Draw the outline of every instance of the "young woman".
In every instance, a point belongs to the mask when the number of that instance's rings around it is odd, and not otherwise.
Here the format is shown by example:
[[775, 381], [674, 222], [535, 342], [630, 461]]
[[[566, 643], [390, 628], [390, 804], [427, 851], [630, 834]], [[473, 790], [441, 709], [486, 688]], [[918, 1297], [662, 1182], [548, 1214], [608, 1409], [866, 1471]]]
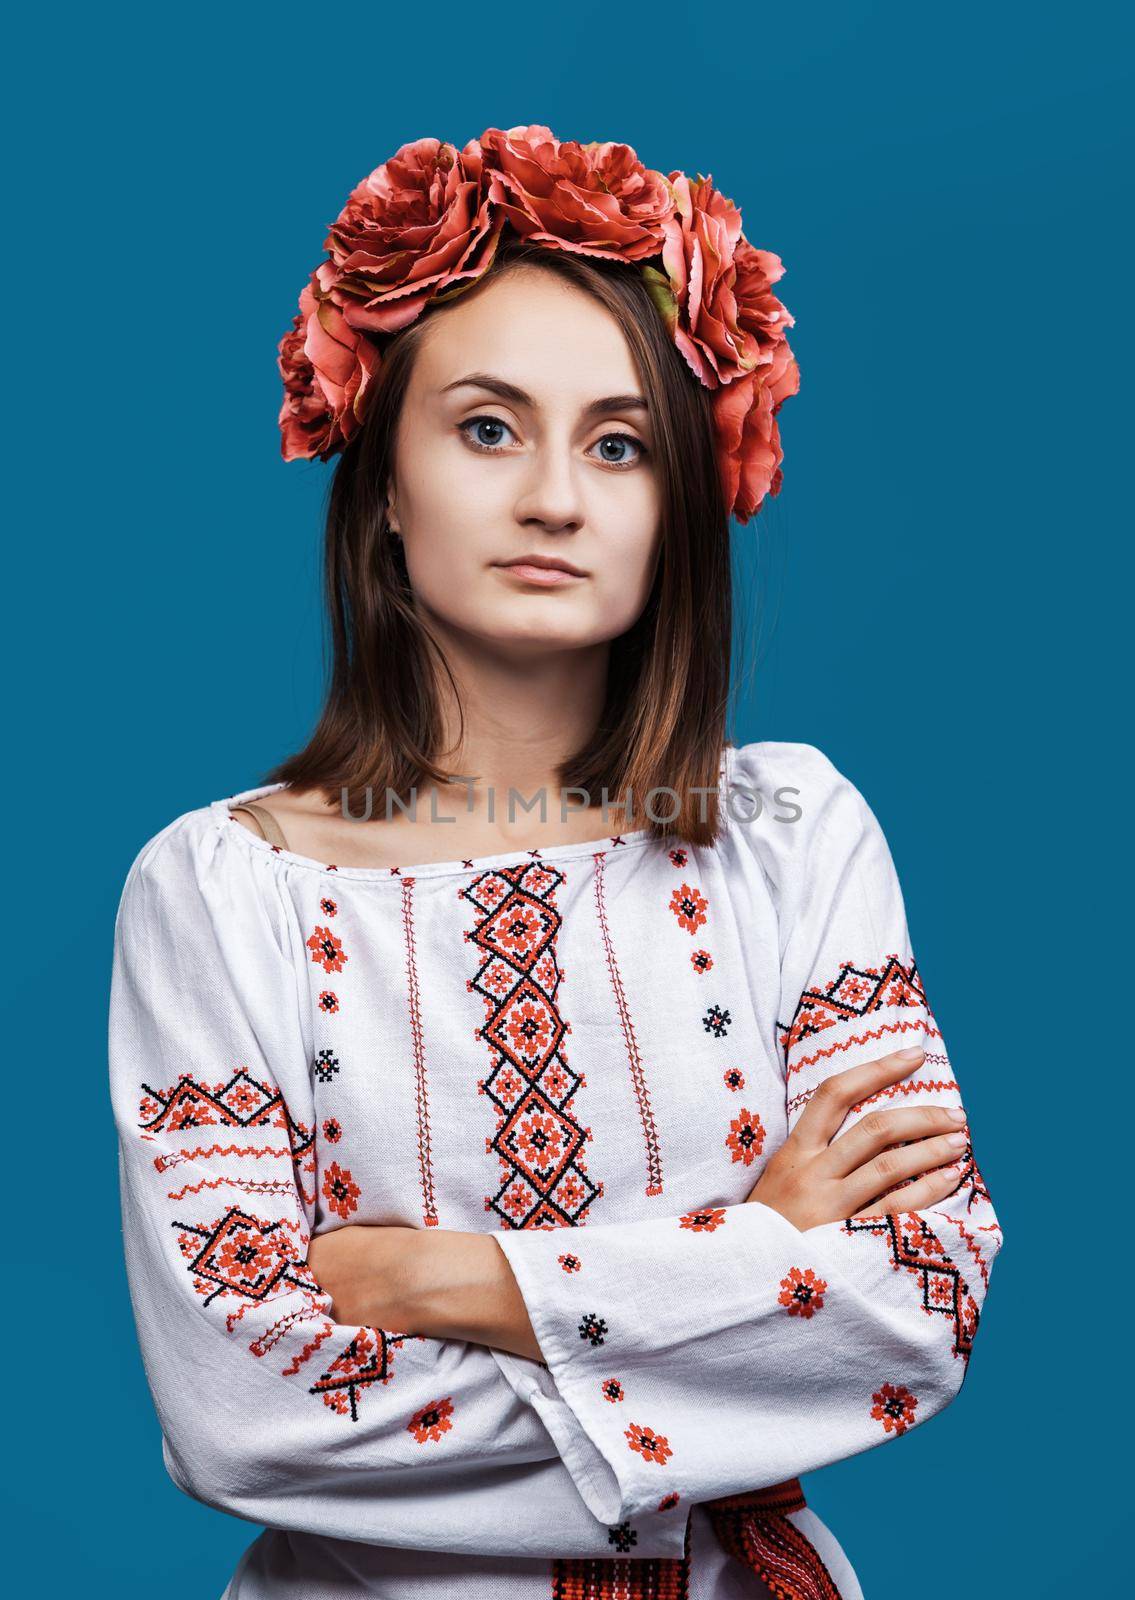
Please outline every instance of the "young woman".
[[900, 1436], [942, 1409], [961, 1388], [1000, 1231], [973, 1156], [957, 1083], [921, 984], [887, 841], [858, 789], [810, 744], [728, 742], [730, 514], [745, 522], [780, 481], [776, 410], [797, 385], [774, 256], [752, 249], [712, 182], [649, 172], [625, 146], [564, 144], [533, 128], [489, 131], [460, 152], [428, 139], [404, 148], [351, 195], [281, 350], [286, 456], [338, 456], [327, 524], [326, 579], [333, 657], [326, 706], [309, 742], [255, 787], [185, 812], [144, 845], [130, 869], [117, 918], [109, 1048], [131, 1295], [171, 1476], [190, 1496], [264, 1526], [226, 1589], [227, 1600], [581, 1597], [860, 1596], [854, 1572], [834, 1536], [805, 1504], [797, 1475]]

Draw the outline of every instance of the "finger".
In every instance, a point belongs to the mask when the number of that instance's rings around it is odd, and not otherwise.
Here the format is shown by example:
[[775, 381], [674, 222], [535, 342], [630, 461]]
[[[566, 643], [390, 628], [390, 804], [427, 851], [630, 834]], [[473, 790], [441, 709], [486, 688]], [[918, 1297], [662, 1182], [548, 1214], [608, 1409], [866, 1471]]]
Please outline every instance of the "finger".
[[[953, 1108], [938, 1106], [920, 1106], [874, 1110], [864, 1116], [832, 1141], [826, 1154], [821, 1160], [825, 1171], [832, 1176], [845, 1176], [866, 1163], [885, 1148], [911, 1140], [920, 1140], [962, 1129], [966, 1114]], [[964, 1134], [958, 1148], [963, 1149], [966, 1141]]]
[[843, 1123], [851, 1107], [884, 1087], [907, 1077], [925, 1057], [920, 1047], [894, 1053], [829, 1076], [813, 1092], [792, 1131], [800, 1144], [813, 1148], [826, 1148]]
[[957, 1188], [961, 1174], [952, 1167], [926, 1174], [892, 1190], [887, 1194], [871, 1202], [863, 1209], [852, 1214], [856, 1219], [885, 1214], [919, 1210], [942, 1201]]
[[[959, 1160], [968, 1138], [963, 1134], [949, 1134], [920, 1140], [912, 1144], [884, 1150], [841, 1180], [855, 1208], [863, 1207], [873, 1196], [888, 1192], [901, 1180]], [[953, 1142], [960, 1138], [961, 1145]]]

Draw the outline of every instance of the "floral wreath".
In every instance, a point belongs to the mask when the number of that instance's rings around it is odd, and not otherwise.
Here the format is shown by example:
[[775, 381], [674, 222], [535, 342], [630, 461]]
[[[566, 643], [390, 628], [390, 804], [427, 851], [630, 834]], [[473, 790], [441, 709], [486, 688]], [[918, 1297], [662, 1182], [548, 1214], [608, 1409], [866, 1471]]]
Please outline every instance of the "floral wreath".
[[324, 242], [328, 254], [303, 290], [291, 328], [280, 341], [278, 364], [286, 392], [279, 417], [284, 460], [331, 458], [360, 428], [381, 356], [376, 339], [412, 323], [427, 305], [453, 298], [488, 270], [505, 226], [530, 242], [588, 257], [638, 264], [665, 324], [693, 375], [711, 391], [715, 444], [728, 513], [744, 524], [782, 483], [778, 409], [799, 387], [799, 370], [785, 334], [795, 321], [771, 290], [785, 271], [778, 255], [753, 247], [744, 236], [740, 211], [707, 177], [648, 170], [626, 143], [560, 141], [543, 125], [488, 129], [462, 149], [430, 137], [408, 143], [355, 187]]

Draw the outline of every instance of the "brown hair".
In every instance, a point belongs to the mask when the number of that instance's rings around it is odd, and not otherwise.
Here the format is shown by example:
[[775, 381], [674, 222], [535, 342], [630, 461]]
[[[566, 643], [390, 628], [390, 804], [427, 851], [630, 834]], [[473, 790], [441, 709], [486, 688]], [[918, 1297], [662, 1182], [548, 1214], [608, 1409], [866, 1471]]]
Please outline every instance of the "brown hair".
[[[489, 270], [466, 294], [511, 265], [530, 264], [556, 272], [598, 299], [618, 321], [638, 367], [649, 407], [662, 508], [659, 556], [651, 593], [636, 624], [611, 643], [605, 705], [590, 740], [560, 766], [560, 783], [587, 790], [597, 804], [604, 786], [613, 806], [631, 792], [631, 811], [622, 824], [700, 844], [712, 843], [720, 825], [717, 791], [728, 707], [732, 612], [729, 528], [714, 447], [709, 391], [688, 371], [637, 268], [504, 239]], [[386, 503], [399, 415], [425, 322], [439, 307], [389, 338], [363, 425], [346, 446], [335, 469], [326, 519], [324, 583], [330, 626], [329, 680], [324, 705], [307, 745], [266, 774], [262, 782], [321, 790], [330, 804], [345, 790], [351, 814], [361, 814], [368, 790], [408, 797], [411, 787], [452, 781], [436, 761], [440, 727], [431, 660], [453, 680], [440, 649], [416, 610], [399, 542], [386, 531]], [[676, 791], [653, 799], [652, 810], [663, 815], [680, 806], [671, 822], [654, 821], [643, 810], [651, 790]]]

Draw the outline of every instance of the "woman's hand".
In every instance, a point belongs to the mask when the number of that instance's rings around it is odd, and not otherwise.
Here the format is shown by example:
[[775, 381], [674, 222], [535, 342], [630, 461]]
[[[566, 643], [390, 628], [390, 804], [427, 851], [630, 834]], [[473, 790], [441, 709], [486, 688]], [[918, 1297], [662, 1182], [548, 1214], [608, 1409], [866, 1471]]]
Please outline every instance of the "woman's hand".
[[[956, 1162], [969, 1141], [964, 1111], [941, 1107], [912, 1107], [871, 1111], [839, 1137], [832, 1139], [852, 1107], [892, 1083], [908, 1078], [925, 1053], [917, 1049], [895, 1053], [830, 1076], [819, 1085], [784, 1144], [770, 1158], [747, 1201], [759, 1201], [782, 1214], [801, 1231], [841, 1219], [920, 1209], [943, 1199], [958, 1185], [958, 1172], [942, 1165]], [[916, 1180], [896, 1188], [907, 1177]]]

